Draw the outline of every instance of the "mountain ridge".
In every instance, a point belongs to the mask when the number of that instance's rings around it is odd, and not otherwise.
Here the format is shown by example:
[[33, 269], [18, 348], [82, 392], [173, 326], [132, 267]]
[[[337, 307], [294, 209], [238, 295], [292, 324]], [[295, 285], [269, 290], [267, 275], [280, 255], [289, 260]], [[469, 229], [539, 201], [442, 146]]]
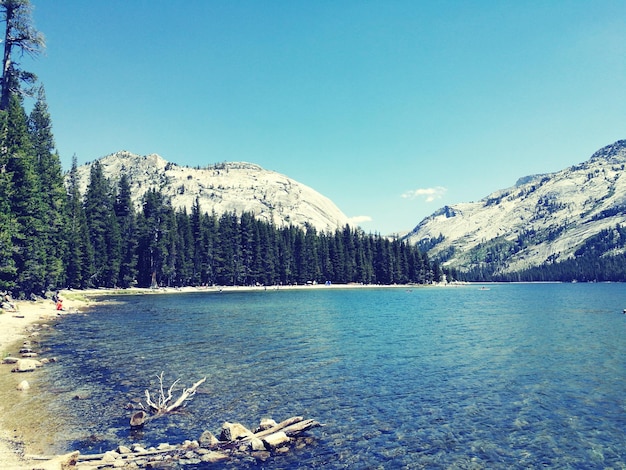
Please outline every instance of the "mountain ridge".
[[[170, 198], [174, 207], [180, 209], [185, 208], [189, 212], [197, 197], [202, 212], [221, 214], [225, 212], [251, 212], [259, 219], [281, 226], [286, 225], [311, 226], [320, 231], [333, 231], [350, 223], [349, 218], [329, 199], [308, 186], [279, 173], [264, 169], [257, 164], [245, 162], [226, 162], [210, 164], [203, 168], [182, 166], [168, 161], [156, 153], [142, 156], [124, 150], [96, 159], [101, 165], [105, 176], [115, 185], [123, 173], [127, 174], [131, 187], [132, 199], [138, 210], [143, 196], [149, 189], [157, 189]], [[83, 195], [87, 188], [91, 167], [96, 162], [89, 162], [76, 168], [80, 190]]]
[[621, 140], [597, 150], [588, 160], [556, 172], [522, 177], [511, 187], [495, 191], [479, 201], [454, 204], [441, 208], [422, 220], [404, 239], [422, 246], [433, 259], [461, 270], [484, 269], [499, 273], [510, 273], [545, 264], [573, 258], [584, 241], [607, 229], [626, 222], [626, 140]]

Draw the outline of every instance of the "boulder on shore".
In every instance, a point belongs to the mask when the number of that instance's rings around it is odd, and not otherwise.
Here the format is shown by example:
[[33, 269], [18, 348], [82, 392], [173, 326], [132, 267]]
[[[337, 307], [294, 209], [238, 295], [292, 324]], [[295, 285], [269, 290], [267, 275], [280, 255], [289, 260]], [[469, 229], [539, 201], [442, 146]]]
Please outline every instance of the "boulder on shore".
[[35, 371], [37, 367], [41, 367], [42, 365], [40, 361], [32, 359], [19, 359], [16, 363], [16, 367], [11, 372], [30, 372]]
[[24, 380], [17, 385], [17, 390], [22, 391], [26, 391], [30, 389], [30, 386], [28, 381]]

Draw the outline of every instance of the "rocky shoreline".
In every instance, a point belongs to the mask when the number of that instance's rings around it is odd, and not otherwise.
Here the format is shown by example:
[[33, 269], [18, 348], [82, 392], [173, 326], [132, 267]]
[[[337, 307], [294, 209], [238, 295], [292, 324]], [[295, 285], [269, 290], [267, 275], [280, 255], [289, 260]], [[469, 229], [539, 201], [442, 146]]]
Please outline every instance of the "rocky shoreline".
[[24, 442], [24, 429], [14, 422], [8, 420], [8, 416], [17, 408], [30, 401], [36, 393], [36, 384], [39, 378], [35, 370], [50, 362], [54, 362], [54, 358], [41, 357], [37, 351], [40, 337], [59, 316], [77, 311], [78, 307], [88, 306], [88, 299], [74, 294], [68, 295], [63, 310], [57, 310], [56, 304], [49, 299], [39, 299], [35, 301], [22, 301], [12, 302], [10, 306], [5, 305], [0, 314], [0, 348], [2, 354], [0, 397], [2, 401], [0, 405], [1, 415], [0, 446], [0, 461], [3, 469], [19, 470], [37, 468], [59, 468], [42, 465], [28, 456], [28, 447]]

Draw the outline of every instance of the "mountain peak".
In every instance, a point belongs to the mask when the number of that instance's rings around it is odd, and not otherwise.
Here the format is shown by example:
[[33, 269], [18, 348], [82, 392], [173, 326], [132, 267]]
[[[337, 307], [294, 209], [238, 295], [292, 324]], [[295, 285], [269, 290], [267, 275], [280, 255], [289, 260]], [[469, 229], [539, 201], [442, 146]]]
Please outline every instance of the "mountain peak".
[[591, 156], [590, 161], [595, 161], [603, 159], [610, 163], [622, 163], [626, 162], [626, 140], [620, 140], [612, 144], [606, 146], [597, 151]]

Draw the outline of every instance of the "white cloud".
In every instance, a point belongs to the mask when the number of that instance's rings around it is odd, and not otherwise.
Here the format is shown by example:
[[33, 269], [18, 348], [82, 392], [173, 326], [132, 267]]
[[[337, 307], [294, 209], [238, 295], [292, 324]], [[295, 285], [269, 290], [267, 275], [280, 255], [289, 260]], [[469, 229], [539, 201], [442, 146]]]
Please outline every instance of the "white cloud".
[[371, 216], [361, 215], [363, 216], [358, 216], [350, 217], [348, 221], [350, 225], [359, 225], [359, 224], [372, 221], [372, 217]]
[[401, 197], [407, 199], [414, 199], [423, 197], [426, 202], [432, 202], [438, 199], [441, 199], [447, 191], [447, 189], [440, 186], [430, 188], [421, 188], [404, 192]]

